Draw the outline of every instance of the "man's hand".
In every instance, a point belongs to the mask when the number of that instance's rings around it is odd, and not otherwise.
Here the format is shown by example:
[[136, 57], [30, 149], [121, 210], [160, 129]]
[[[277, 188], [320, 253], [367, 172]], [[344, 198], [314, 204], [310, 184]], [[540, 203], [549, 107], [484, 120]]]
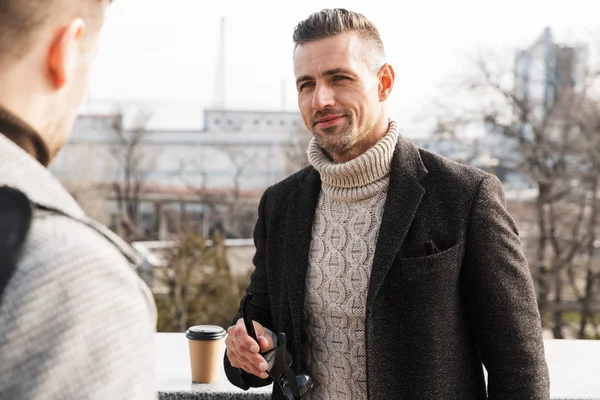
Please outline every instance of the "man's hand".
[[248, 335], [242, 319], [239, 319], [235, 325], [228, 328], [227, 332], [228, 334], [226, 340], [227, 356], [232, 366], [237, 368], [241, 368], [247, 372], [263, 379], [267, 379], [267, 364], [265, 360], [259, 353], [259, 351], [264, 352], [273, 349], [274, 345], [272, 337], [267, 333], [262, 325], [253, 321], [255, 331], [258, 339], [258, 343]]

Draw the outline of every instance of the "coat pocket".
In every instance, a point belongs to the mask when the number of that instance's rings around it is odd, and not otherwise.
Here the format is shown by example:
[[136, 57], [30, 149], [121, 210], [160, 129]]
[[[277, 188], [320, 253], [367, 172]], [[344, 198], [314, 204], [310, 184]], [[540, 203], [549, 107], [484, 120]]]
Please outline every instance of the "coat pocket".
[[459, 245], [457, 244], [449, 248], [435, 254], [417, 257], [400, 258], [395, 261], [401, 266], [402, 276], [409, 280], [414, 280], [424, 276], [429, 276], [441, 273], [441, 274], [454, 271], [459, 267]]

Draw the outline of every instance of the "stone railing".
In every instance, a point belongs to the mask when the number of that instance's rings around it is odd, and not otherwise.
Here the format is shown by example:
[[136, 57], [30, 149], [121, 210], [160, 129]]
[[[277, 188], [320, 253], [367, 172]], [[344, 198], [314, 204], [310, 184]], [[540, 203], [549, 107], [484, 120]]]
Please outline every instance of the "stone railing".
[[[156, 369], [158, 377], [159, 399], [164, 400], [185, 400], [208, 399], [218, 400], [241, 399], [256, 399], [265, 400], [271, 398], [271, 386], [244, 391], [231, 385], [227, 380], [222, 370], [220, 382], [213, 384], [195, 384], [191, 382], [188, 343], [184, 333], [157, 333], [156, 338]], [[600, 341], [576, 340], [550, 340], [545, 340], [546, 356], [550, 372], [551, 390], [551, 400], [600, 400]]]

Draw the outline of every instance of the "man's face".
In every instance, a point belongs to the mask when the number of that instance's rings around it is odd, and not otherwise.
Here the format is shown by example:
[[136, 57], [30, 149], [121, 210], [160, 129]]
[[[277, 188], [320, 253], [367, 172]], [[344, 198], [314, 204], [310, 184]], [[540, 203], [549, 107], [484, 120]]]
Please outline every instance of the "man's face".
[[306, 126], [313, 134], [318, 144], [331, 155], [344, 155], [368, 136], [382, 115], [380, 88], [380, 80], [377, 74], [366, 61], [365, 43], [355, 34], [350, 32], [324, 39], [299, 45], [294, 53], [294, 62], [299, 108]]

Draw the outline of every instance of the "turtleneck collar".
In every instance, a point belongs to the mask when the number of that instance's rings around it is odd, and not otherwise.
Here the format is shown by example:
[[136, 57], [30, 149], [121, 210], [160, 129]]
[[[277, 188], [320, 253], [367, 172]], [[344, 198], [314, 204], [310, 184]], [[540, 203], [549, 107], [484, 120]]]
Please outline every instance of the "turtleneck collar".
[[2, 134], [16, 144], [46, 168], [50, 161], [50, 154], [48, 148], [38, 133], [26, 123], [12, 113], [0, 106], [0, 134]]
[[389, 182], [390, 165], [399, 136], [397, 125], [395, 121], [390, 120], [388, 131], [384, 137], [371, 148], [361, 155], [354, 159], [344, 163], [334, 163], [313, 138], [308, 146], [308, 155], [310, 163], [320, 174], [322, 182], [322, 188], [325, 194], [338, 201], [353, 202], [366, 199], [385, 189]]

